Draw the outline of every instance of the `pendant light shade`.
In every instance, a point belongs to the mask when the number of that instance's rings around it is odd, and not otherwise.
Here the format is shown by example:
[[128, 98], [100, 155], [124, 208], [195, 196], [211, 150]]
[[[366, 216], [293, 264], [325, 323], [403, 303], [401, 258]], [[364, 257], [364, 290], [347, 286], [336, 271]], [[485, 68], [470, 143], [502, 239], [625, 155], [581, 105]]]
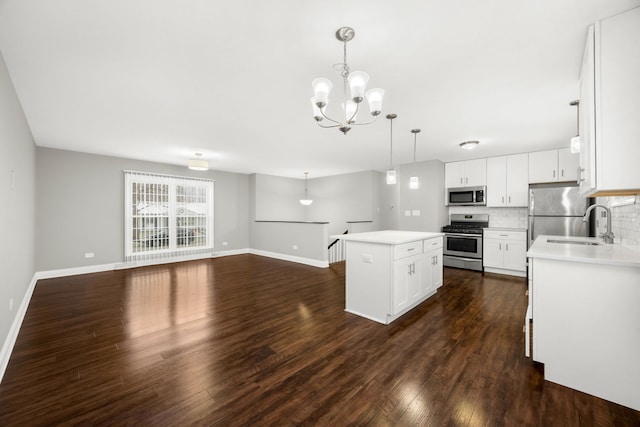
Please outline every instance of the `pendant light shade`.
[[188, 168], [192, 170], [201, 171], [205, 171], [209, 169], [208, 165], [208, 161], [201, 159], [202, 153], [195, 153], [196, 159], [189, 159], [188, 162]]
[[311, 205], [313, 202], [313, 200], [308, 198], [307, 189], [307, 178], [308, 172], [306, 172], [304, 173], [305, 177], [305, 183], [304, 198], [299, 200], [299, 201], [302, 205], [307, 206]]
[[577, 116], [577, 127], [576, 136], [570, 139], [570, 152], [573, 153], [579, 153], [580, 151], [580, 147], [579, 124], [579, 105], [580, 101], [579, 100], [575, 100], [570, 103], [571, 106], [576, 106]]
[[416, 174], [415, 168], [416, 158], [416, 150], [417, 134], [422, 130], [418, 129], [412, 129], [411, 131], [414, 135], [414, 144], [413, 167], [413, 175], [410, 177], [409, 186], [410, 189], [418, 189], [419, 187], [419, 179], [417, 175]]
[[386, 174], [386, 181], [388, 185], [392, 185], [396, 184], [397, 180], [396, 173], [395, 169], [393, 169], [393, 126], [392, 122], [397, 116], [397, 114], [389, 114], [385, 117], [390, 120], [390, 166]]

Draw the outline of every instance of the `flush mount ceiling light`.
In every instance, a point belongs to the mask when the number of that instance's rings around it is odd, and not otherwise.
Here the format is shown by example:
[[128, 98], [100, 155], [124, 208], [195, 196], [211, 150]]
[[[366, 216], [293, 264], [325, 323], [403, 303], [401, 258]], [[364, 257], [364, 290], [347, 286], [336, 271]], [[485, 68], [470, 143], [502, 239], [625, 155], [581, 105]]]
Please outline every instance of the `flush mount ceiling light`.
[[479, 143], [479, 141], [475, 140], [471, 140], [473, 141], [466, 141], [459, 144], [460, 147], [464, 149], [470, 150], [475, 148]]
[[577, 116], [577, 127], [576, 136], [570, 139], [570, 149], [571, 153], [579, 153], [580, 151], [580, 147], [579, 124], [579, 106], [580, 102], [579, 100], [575, 100], [571, 102], [570, 103], [571, 106], [576, 106]]
[[307, 178], [308, 172], [306, 172], [304, 173], [305, 177], [305, 185], [304, 198], [299, 200], [299, 202], [303, 205], [308, 206], [312, 204], [313, 202], [313, 200], [308, 198], [307, 189]]
[[[311, 99], [314, 117], [319, 126], [325, 128], [337, 128], [345, 134], [350, 130], [352, 125], [364, 125], [373, 123], [381, 112], [384, 90], [377, 88], [364, 92], [369, 79], [369, 74], [362, 71], [351, 71], [347, 63], [347, 42], [353, 39], [356, 31], [349, 27], [340, 27], [335, 34], [336, 38], [343, 43], [343, 63], [334, 64], [334, 68], [339, 72], [343, 80], [343, 100], [342, 107], [344, 116], [342, 120], [335, 120], [324, 114], [329, 101], [329, 95], [333, 85], [329, 79], [323, 78], [316, 78], [312, 83], [314, 95]], [[373, 120], [363, 123], [356, 123], [356, 117], [359, 107], [365, 96], [368, 101], [369, 107]], [[324, 118], [336, 124], [326, 126], [321, 123]]]
[[201, 171], [205, 171], [209, 169], [208, 165], [208, 161], [201, 159], [202, 153], [195, 153], [196, 159], [189, 159], [188, 162], [188, 168], [192, 170]]
[[410, 189], [418, 189], [419, 187], [419, 179], [417, 175], [416, 174], [415, 168], [416, 158], [416, 150], [417, 134], [422, 130], [418, 129], [412, 129], [411, 131], [414, 135], [414, 145], [413, 168], [413, 175], [410, 177], [409, 186]]
[[387, 184], [392, 185], [396, 184], [397, 179], [396, 176], [396, 172], [393, 168], [392, 154], [393, 152], [393, 127], [392, 122], [397, 116], [397, 114], [389, 114], [385, 117], [390, 120], [390, 166], [386, 173], [386, 180]]

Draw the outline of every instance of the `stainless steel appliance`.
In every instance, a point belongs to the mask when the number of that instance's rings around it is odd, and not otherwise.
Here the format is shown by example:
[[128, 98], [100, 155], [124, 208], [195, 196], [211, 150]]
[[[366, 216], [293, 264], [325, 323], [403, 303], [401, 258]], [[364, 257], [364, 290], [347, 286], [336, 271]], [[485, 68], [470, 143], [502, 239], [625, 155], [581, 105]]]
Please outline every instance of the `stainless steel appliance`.
[[450, 225], [442, 227], [442, 230], [445, 234], [444, 238], [443, 261], [443, 265], [453, 267], [482, 271], [483, 267], [482, 262], [482, 249], [483, 245], [482, 240], [483, 228], [488, 226], [490, 217], [486, 214], [451, 214]]
[[486, 186], [478, 186], [476, 187], [467, 187], [447, 188], [447, 204], [450, 206], [486, 206]]
[[551, 184], [531, 184], [529, 191], [529, 217], [528, 248], [538, 235], [581, 236], [594, 236], [594, 220], [587, 223], [582, 220], [589, 205], [593, 204], [593, 199], [580, 196], [578, 184], [567, 185], [567, 183], [555, 183]]

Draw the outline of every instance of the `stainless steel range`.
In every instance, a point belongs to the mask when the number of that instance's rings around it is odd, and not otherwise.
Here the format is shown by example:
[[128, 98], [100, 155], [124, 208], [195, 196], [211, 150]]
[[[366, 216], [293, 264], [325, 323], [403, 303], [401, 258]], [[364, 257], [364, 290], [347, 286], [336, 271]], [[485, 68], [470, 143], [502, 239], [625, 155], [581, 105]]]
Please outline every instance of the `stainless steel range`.
[[482, 257], [482, 249], [483, 245], [482, 240], [483, 228], [488, 227], [490, 217], [486, 214], [451, 214], [450, 225], [445, 226], [441, 229], [445, 233], [444, 242], [444, 250], [443, 265], [447, 266], [481, 271], [483, 270]]

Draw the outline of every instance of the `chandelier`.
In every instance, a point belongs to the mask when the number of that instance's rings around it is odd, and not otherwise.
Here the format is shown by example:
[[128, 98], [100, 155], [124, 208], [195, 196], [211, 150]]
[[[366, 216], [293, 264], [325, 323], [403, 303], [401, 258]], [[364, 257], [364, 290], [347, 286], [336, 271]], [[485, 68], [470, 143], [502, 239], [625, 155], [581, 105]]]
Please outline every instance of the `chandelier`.
[[[356, 31], [349, 27], [342, 27], [337, 30], [335, 35], [338, 40], [343, 42], [343, 63], [334, 64], [334, 68], [339, 72], [343, 80], [343, 116], [342, 120], [336, 120], [326, 115], [325, 111], [329, 101], [329, 95], [333, 86], [330, 80], [325, 78], [316, 78], [312, 83], [314, 95], [311, 99], [314, 117], [319, 126], [325, 128], [333, 128], [337, 127], [346, 135], [353, 125], [365, 125], [373, 123], [381, 112], [384, 90], [379, 88], [371, 89], [365, 93], [367, 83], [370, 75], [362, 71], [351, 71], [347, 63], [347, 42], [353, 39]], [[370, 112], [374, 119], [368, 122], [356, 123], [356, 117], [359, 110], [359, 106], [366, 95]], [[323, 118], [335, 124], [322, 125]]]

